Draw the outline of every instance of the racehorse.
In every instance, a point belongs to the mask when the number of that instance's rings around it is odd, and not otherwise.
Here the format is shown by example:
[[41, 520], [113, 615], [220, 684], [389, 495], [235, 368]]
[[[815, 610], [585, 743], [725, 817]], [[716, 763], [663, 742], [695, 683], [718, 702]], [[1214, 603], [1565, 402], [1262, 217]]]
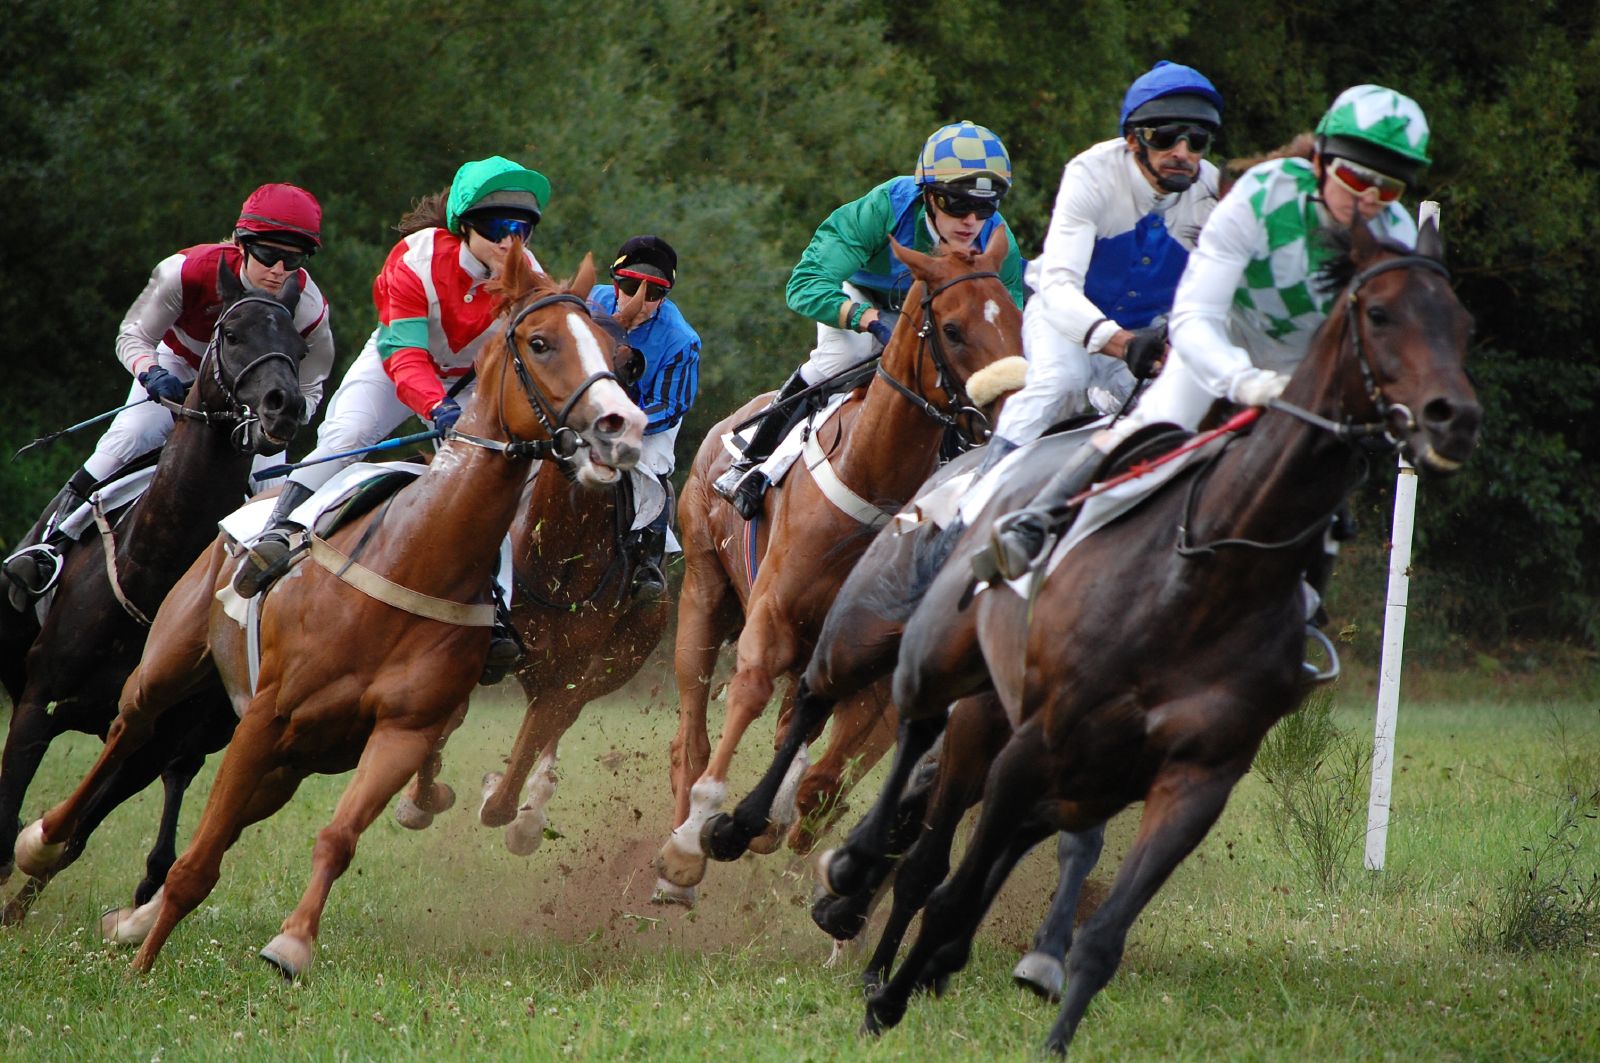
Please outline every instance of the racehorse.
[[[219, 267], [218, 290], [224, 300], [194, 384], [181, 408], [173, 404], [174, 426], [144, 494], [119, 514], [96, 513], [99, 534], [66, 546], [63, 567], [42, 625], [32, 609], [22, 615], [0, 607], [0, 652], [14, 711], [0, 767], [0, 883], [10, 877], [22, 801], [49, 744], [68, 730], [104, 736], [115, 715], [118, 692], [137, 663], [152, 617], [174, 583], [214, 536], [217, 521], [237, 507], [246, 494], [253, 454], [279, 450], [291, 440], [307, 413], [298, 375], [307, 345], [292, 323], [301, 286], [291, 278], [277, 296], [245, 287], [231, 270]], [[207, 751], [220, 745], [213, 722], [202, 718], [198, 727], [165, 737], [175, 755], [164, 776], [167, 798], [159, 831], [149, 857], [150, 893], [173, 860], [180, 797]], [[0, 917], [6, 925], [20, 920], [44, 883], [27, 882]]]
[[901, 1020], [912, 992], [961, 969], [987, 906], [1023, 853], [1052, 831], [1092, 829], [1135, 800], [1145, 802], [1138, 831], [1106, 898], [1073, 942], [1062, 1006], [1046, 1047], [1064, 1053], [1090, 1001], [1116, 971], [1130, 925], [1172, 871], [1210, 829], [1269, 728], [1304, 697], [1301, 576], [1314, 559], [1330, 515], [1364, 474], [1368, 451], [1396, 443], [1423, 472], [1448, 476], [1473, 450], [1482, 413], [1462, 367], [1471, 321], [1449, 285], [1436, 228], [1428, 223], [1414, 251], [1381, 241], [1357, 223], [1324, 276], [1342, 292], [1286, 389], [1245, 434], [1212, 448], [1133, 510], [1081, 539], [1053, 571], [1043, 566], [1028, 597], [992, 587], [963, 609], [973, 583], [964, 558], [987, 537], [991, 519], [1018, 503], [1001, 496], [965, 531], [929, 585], [901, 590], [919, 602], [905, 627], [893, 680], [901, 743], [879, 802], [822, 871], [829, 888], [849, 894], [884, 853], [884, 842], [905, 776], [940, 732], [949, 698], [991, 681], [1013, 728], [986, 776], [982, 810], [968, 849], [953, 875], [929, 895], [919, 936], [894, 976], [868, 1000], [865, 1029], [874, 1033]]
[[[692, 904], [692, 888], [704, 876], [708, 849], [718, 859], [734, 859], [765, 834], [761, 851], [770, 851], [783, 824], [768, 824], [774, 793], [764, 794], [758, 814], [738, 821], [712, 818], [721, 806], [728, 769], [737, 744], [772, 694], [775, 679], [804, 661], [839, 584], [868, 541], [861, 531], [888, 519], [882, 505], [899, 506], [935, 467], [946, 429], [957, 428], [969, 444], [987, 433], [983, 412], [1005, 388], [974, 394], [973, 374], [1020, 351], [1020, 313], [996, 274], [1009, 245], [999, 240], [980, 256], [961, 251], [934, 258], [893, 244], [893, 252], [914, 276], [906, 310], [868, 386], [851, 396], [811, 442], [827, 459], [798, 461], [789, 483], [765, 496], [763, 514], [749, 526], [709, 488], [729, 460], [721, 443], [722, 435], [763, 406], [759, 397], [711, 430], [695, 458], [678, 510], [684, 538], [685, 574], [679, 606], [675, 669], [680, 699], [679, 729], [671, 745], [676, 828], [661, 851], [658, 898]], [[720, 647], [738, 629], [743, 618], [723, 731], [712, 757], [705, 718], [711, 677]], [[838, 796], [843, 765], [856, 750], [835, 738], [833, 750], [800, 781], [799, 815]], [[869, 738], [883, 711], [876, 702], [861, 708], [867, 726], [849, 731], [856, 743]], [[886, 740], [860, 757], [869, 765], [886, 747]], [[1008, 386], [1021, 386], [1019, 371]]]
[[[631, 593], [633, 559], [624, 543], [631, 515], [619, 487], [609, 491], [574, 490], [561, 472], [571, 473], [571, 466], [545, 467], [533, 480], [528, 496], [511, 529], [516, 586], [512, 616], [528, 652], [516, 675], [527, 703], [505, 772], [486, 775], [479, 819], [487, 827], [506, 826], [505, 845], [517, 855], [530, 855], [542, 843], [546, 822], [545, 807], [553, 795], [558, 742], [588, 703], [621, 687], [636, 675], [665, 633], [669, 606], [666, 600], [641, 600]], [[434, 751], [396, 807], [396, 818], [409, 829], [423, 829], [455, 800], [449, 787], [436, 781], [441, 765], [440, 751]], [[624, 335], [644, 303], [644, 287], [618, 309], [616, 319]]]
[[245, 633], [215, 598], [231, 579], [233, 564], [224, 538], [197, 559], [160, 611], [139, 668], [129, 680], [105, 750], [72, 797], [22, 833], [18, 861], [33, 874], [47, 873], [77, 828], [79, 814], [102, 780], [148, 735], [155, 717], [208, 680], [213, 662], [240, 717], [194, 837], [124, 937], [144, 940], [133, 967], [148, 971], [175, 925], [207, 896], [219, 878], [221, 857], [245, 827], [282, 808], [306, 774], [356, 771], [313, 852], [313, 876], [301, 901], [261, 956], [291, 978], [311, 964], [322, 911], [334, 880], [348, 867], [358, 837], [420, 766], [474, 686], [486, 659], [495, 606], [485, 601], [502, 539], [513, 521], [532, 460], [588, 445], [577, 471], [580, 482], [604, 487], [638, 461], [645, 418], [619, 386], [606, 353], [611, 340], [591, 319], [584, 299], [595, 278], [590, 257], [566, 287], [534, 272], [515, 241], [495, 290], [507, 324], [478, 358], [479, 389], [439, 454], [420, 477], [381, 506], [324, 538], [313, 534], [311, 557], [274, 585], [261, 605], [259, 679], [252, 687]]

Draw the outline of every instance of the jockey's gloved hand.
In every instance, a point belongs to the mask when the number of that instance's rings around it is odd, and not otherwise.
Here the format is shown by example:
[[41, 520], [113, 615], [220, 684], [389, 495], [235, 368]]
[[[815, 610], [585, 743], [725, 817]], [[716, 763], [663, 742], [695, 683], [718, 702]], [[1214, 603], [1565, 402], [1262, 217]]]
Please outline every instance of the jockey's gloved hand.
[[901, 315], [898, 311], [886, 310], [880, 310], [876, 318], [865, 329], [886, 348]]
[[146, 390], [151, 399], [180, 403], [184, 401], [189, 387], [163, 367], [157, 365], [138, 374], [136, 379]]
[[428, 414], [428, 418], [432, 423], [434, 428], [442, 433], [447, 432], [452, 429], [461, 416], [462, 411], [460, 405], [453, 399], [447, 397], [434, 405]]
[[1132, 337], [1124, 349], [1124, 359], [1129, 370], [1137, 380], [1149, 379], [1158, 373], [1167, 351], [1167, 328], [1165, 323], [1132, 330]]
[[1274, 371], [1252, 367], [1237, 373], [1229, 383], [1227, 394], [1229, 400], [1243, 406], [1266, 406], [1279, 397], [1288, 383], [1289, 377]]

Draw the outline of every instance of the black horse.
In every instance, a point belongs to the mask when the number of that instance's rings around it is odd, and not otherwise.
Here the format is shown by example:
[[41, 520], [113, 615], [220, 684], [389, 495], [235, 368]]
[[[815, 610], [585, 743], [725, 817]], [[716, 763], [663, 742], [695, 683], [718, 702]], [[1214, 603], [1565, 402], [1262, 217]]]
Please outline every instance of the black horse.
[[[298, 375], [307, 344], [292, 323], [301, 288], [292, 278], [277, 296], [247, 288], [224, 265], [218, 277], [223, 303], [195, 384], [181, 409], [174, 407], [175, 424], [147, 490], [134, 504], [109, 519], [107, 529], [68, 546], [54, 600], [40, 625], [32, 615], [0, 608], [0, 672], [14, 706], [0, 767], [0, 883], [9, 879], [23, 798], [51, 741], [68, 730], [104, 736], [116, 713], [122, 686], [139, 661], [151, 619], [170, 588], [215, 537], [217, 522], [244, 501], [253, 455], [285, 448], [305, 419], [306, 409]], [[149, 756], [162, 758], [166, 803], [140, 892], [148, 899], [174, 859], [180, 797], [207, 754], [225, 744], [235, 719], [219, 688], [209, 694], [215, 710], [201, 716], [208, 723], [159, 736], [147, 746]], [[30, 879], [0, 914], [0, 925], [18, 922], [45, 883]], [[132, 794], [119, 794], [102, 803], [107, 812]]]
[[[1320, 550], [1320, 531], [1360, 478], [1374, 442], [1392, 440], [1426, 473], [1450, 474], [1470, 455], [1482, 414], [1462, 366], [1471, 322], [1448, 284], [1436, 229], [1429, 224], [1414, 253], [1355, 226], [1329, 275], [1344, 291], [1283, 394], [1252, 428], [1173, 478], [1136, 509], [1083, 539], [1028, 600], [1000, 588], [967, 603], [972, 581], [964, 559], [988, 536], [991, 518], [1016, 503], [1001, 497], [944, 553], [954, 560], [908, 597], [920, 602], [904, 625], [893, 687], [901, 722], [896, 759], [878, 803], [824, 868], [824, 880], [839, 893], [854, 893], [885, 856], [905, 780], [942, 730], [950, 698], [992, 684], [1012, 727], [984, 782], [983, 808], [968, 851], [952, 876], [929, 895], [919, 936], [895, 975], [869, 999], [864, 1027], [873, 1033], [899, 1022], [915, 989], [937, 985], [964, 965], [982, 916], [1019, 858], [1051, 832], [1092, 830], [1131, 802], [1145, 802], [1140, 827], [1107, 897], [1073, 943], [1062, 1007], [1046, 1046], [1064, 1053], [1091, 999], [1116, 971], [1130, 926], [1167, 877], [1210, 829], [1268, 729], [1304, 696], [1301, 577]], [[821, 646], [806, 683], [828, 681]], [[848, 650], [835, 653], [833, 668], [848, 668]]]

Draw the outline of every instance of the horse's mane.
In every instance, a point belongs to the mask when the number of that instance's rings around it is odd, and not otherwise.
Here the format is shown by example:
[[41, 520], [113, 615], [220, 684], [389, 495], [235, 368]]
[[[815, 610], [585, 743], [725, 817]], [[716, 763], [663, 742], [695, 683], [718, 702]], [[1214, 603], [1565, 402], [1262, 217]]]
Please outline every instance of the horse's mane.
[[1286, 143], [1268, 152], [1230, 160], [1222, 167], [1220, 183], [1219, 198], [1226, 195], [1233, 186], [1249, 169], [1266, 161], [1283, 158], [1299, 158], [1311, 160], [1315, 144], [1313, 133], [1302, 132]]
[[[1313, 285], [1322, 294], [1336, 292], [1347, 286], [1357, 273], [1358, 267], [1352, 258], [1353, 232], [1348, 227], [1332, 226], [1320, 230], [1313, 236], [1332, 256], [1319, 267], [1313, 277]], [[1413, 250], [1392, 239], [1378, 239], [1378, 245], [1382, 250], [1399, 255], [1415, 254]]]

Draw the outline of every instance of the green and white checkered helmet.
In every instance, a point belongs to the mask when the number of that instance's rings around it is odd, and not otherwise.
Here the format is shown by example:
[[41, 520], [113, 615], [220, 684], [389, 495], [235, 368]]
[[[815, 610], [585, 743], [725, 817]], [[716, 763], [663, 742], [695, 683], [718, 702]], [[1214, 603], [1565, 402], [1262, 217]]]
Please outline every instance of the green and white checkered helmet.
[[943, 126], [928, 138], [921, 152], [915, 173], [917, 186], [959, 185], [964, 192], [981, 196], [1003, 196], [1013, 179], [1009, 156], [999, 137], [987, 128], [967, 120]]
[[1414, 181], [1431, 162], [1428, 153], [1430, 131], [1426, 117], [1418, 104], [1408, 96], [1377, 85], [1365, 84], [1352, 87], [1341, 93], [1315, 128], [1322, 154], [1347, 158], [1408, 182]]

